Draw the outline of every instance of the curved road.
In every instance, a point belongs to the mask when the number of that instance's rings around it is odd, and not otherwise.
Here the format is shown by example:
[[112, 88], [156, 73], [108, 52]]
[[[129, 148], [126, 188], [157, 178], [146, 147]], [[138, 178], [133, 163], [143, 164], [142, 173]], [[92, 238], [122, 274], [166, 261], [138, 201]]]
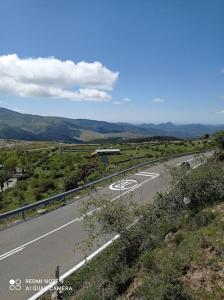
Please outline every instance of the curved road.
[[[81, 250], [74, 251], [75, 246], [86, 238], [86, 234], [83, 228], [83, 221], [79, 211], [80, 199], [65, 206], [51, 212], [2, 231], [0, 233], [0, 299], [7, 300], [22, 300], [27, 299], [37, 293], [42, 286], [46, 286], [55, 275], [55, 266], [60, 264], [60, 271], [62, 275], [83, 260], [84, 256]], [[121, 182], [115, 182], [110, 186], [104, 188], [97, 192], [94, 192], [89, 196], [94, 197], [105, 196], [112, 200], [115, 200], [120, 197], [129, 197], [131, 192], [134, 201], [152, 201], [156, 192], [165, 190], [169, 186], [164, 164], [157, 164], [141, 172], [128, 176]], [[193, 155], [189, 155], [181, 158], [173, 159], [165, 164], [172, 166], [177, 165], [184, 161], [189, 161], [192, 167], [198, 166], [200, 162], [195, 159]], [[105, 238], [102, 242], [102, 245], [106, 243], [109, 238]]]

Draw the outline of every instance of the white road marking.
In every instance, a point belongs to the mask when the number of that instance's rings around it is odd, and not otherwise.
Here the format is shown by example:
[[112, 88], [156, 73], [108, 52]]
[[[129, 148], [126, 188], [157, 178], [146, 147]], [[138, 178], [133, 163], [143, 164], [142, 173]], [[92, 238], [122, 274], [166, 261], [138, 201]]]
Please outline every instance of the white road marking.
[[5, 256], [7, 253], [12, 252], [16, 252], [15, 250], [22, 248], [24, 248], [29, 245], [49, 235], [69, 225], [79, 220], [79, 218], [77, 218], [73, 220], [53, 230], [41, 236], [37, 237], [37, 238], [30, 241], [10, 251], [6, 253], [1, 255], [1, 256]]
[[[110, 200], [112, 202], [116, 200], [124, 195], [129, 193], [135, 190], [140, 187], [145, 183], [155, 178], [150, 178], [135, 186], [125, 192]], [[90, 211], [85, 215], [84, 215], [77, 220], [80, 221], [82, 220], [87, 216], [91, 215], [96, 211], [101, 209], [101, 207], [94, 209], [91, 211]], [[157, 177], [161, 174], [157, 174], [159, 175], [155, 177]]]
[[[121, 236], [118, 234], [106, 243], [91, 254], [86, 258], [62, 275], [60, 276], [59, 281], [62, 281], [70, 275], [76, 271], [93, 258], [98, 254], [108, 247], [110, 245]], [[54, 287], [56, 283], [56, 279], [55, 281], [46, 286], [45, 287], [45, 288], [41, 290], [37, 293], [29, 298], [28, 300], [34, 300], [38, 298], [53, 287]]]
[[8, 257], [24, 249], [26, 247], [19, 247], [6, 253], [2, 255], [1, 254], [0, 261], [3, 260]]
[[0, 258], [1, 258], [6, 255], [17, 250], [18, 249], [19, 249], [23, 246], [19, 246], [21, 247], [18, 247], [1, 255], [0, 254]]
[[[85, 217], [90, 215], [94, 213], [95, 211], [100, 209], [101, 208], [97, 208], [93, 210], [87, 213], [87, 214], [73, 220], [53, 230], [30, 241], [8, 252], [1, 255], [2, 256], [7, 257], [6, 255], [9, 253], [14, 252], [11, 254], [13, 254], [19, 251], [18, 249], [23, 248], [23, 249], [27, 246], [51, 234], [68, 226], [77, 221], [82, 221]], [[110, 201], [112, 202], [126, 194], [131, 192], [135, 190], [141, 186], [145, 183], [155, 178], [150, 178], [131, 188], [125, 192], [114, 198]]]
[[122, 191], [123, 190], [127, 190], [136, 186], [139, 183], [135, 180], [132, 179], [128, 180], [123, 180], [113, 183], [109, 186], [109, 189], [114, 190]]
[[135, 174], [135, 175], [139, 176], [154, 177], [154, 178], [158, 177], [159, 174], [157, 173], [144, 172], [140, 172]]
[[193, 169], [195, 169], [204, 163], [201, 163], [197, 165], [192, 168]]
[[139, 173], [148, 175], [148, 174], [153, 175], [157, 175], [157, 173], [149, 172], [143, 171], [139, 171], [141, 172], [137, 173], [138, 175]]

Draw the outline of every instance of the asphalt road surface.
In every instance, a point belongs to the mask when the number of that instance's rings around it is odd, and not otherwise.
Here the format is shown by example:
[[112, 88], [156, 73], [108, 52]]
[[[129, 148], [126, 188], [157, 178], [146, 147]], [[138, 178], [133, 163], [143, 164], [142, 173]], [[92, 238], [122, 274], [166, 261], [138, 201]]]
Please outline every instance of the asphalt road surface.
[[[46, 214], [4, 230], [0, 232], [0, 300], [22, 300], [27, 299], [36, 294], [40, 287], [49, 284], [50, 280], [55, 278], [55, 266], [60, 264], [60, 271], [62, 275], [83, 260], [84, 256], [83, 252], [79, 250], [74, 251], [75, 246], [85, 240], [86, 236], [83, 226], [83, 222], [79, 207], [80, 203], [81, 199]], [[108, 199], [115, 200], [120, 197], [128, 197], [132, 193], [132, 198], [136, 201], [152, 201], [156, 192], [163, 191], [167, 188], [168, 184], [166, 169], [164, 164], [158, 164], [149, 168], [126, 177], [119, 182], [115, 181], [108, 186], [90, 195], [94, 198], [105, 195]], [[177, 165], [184, 161], [189, 161], [192, 168], [201, 163], [191, 155], [180, 158], [173, 159], [166, 163], [171, 166]], [[105, 238], [102, 242], [102, 246], [109, 240]]]

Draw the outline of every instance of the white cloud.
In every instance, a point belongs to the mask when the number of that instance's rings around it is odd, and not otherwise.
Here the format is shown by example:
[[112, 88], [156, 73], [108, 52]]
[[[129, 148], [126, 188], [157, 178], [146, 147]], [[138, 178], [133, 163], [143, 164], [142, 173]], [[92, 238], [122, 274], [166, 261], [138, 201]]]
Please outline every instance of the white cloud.
[[127, 98], [123, 98], [123, 101], [126, 102], [131, 102], [132, 100], [131, 99], [126, 97]]
[[70, 60], [64, 61], [52, 57], [40, 58], [27, 58], [21, 59], [15, 54], [0, 56], [0, 93], [5, 94], [11, 94], [21, 96], [36, 96], [43, 97], [62, 98], [77, 101], [104, 101], [110, 99], [111, 97], [108, 92], [112, 90], [119, 74], [108, 69], [99, 62], [88, 63], [83, 61], [76, 63]]
[[222, 111], [217, 111], [216, 113], [224, 114], [224, 110], [220, 110]]
[[116, 105], [120, 105], [124, 102], [120, 101], [113, 101], [112, 103]]
[[151, 102], [154, 103], [161, 103], [165, 102], [165, 99], [158, 98], [154, 98], [154, 100], [153, 98]]

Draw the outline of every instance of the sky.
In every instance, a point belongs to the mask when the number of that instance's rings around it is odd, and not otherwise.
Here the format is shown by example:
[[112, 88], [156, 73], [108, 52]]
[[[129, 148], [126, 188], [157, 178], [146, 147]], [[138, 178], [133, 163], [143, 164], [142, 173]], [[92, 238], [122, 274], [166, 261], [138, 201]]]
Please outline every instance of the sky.
[[0, 106], [24, 113], [61, 116], [72, 118], [84, 118], [117, 122], [146, 123], [159, 123], [163, 122], [186, 123], [224, 124], [224, 1], [216, 0], [105, 0], [0, 0]]

